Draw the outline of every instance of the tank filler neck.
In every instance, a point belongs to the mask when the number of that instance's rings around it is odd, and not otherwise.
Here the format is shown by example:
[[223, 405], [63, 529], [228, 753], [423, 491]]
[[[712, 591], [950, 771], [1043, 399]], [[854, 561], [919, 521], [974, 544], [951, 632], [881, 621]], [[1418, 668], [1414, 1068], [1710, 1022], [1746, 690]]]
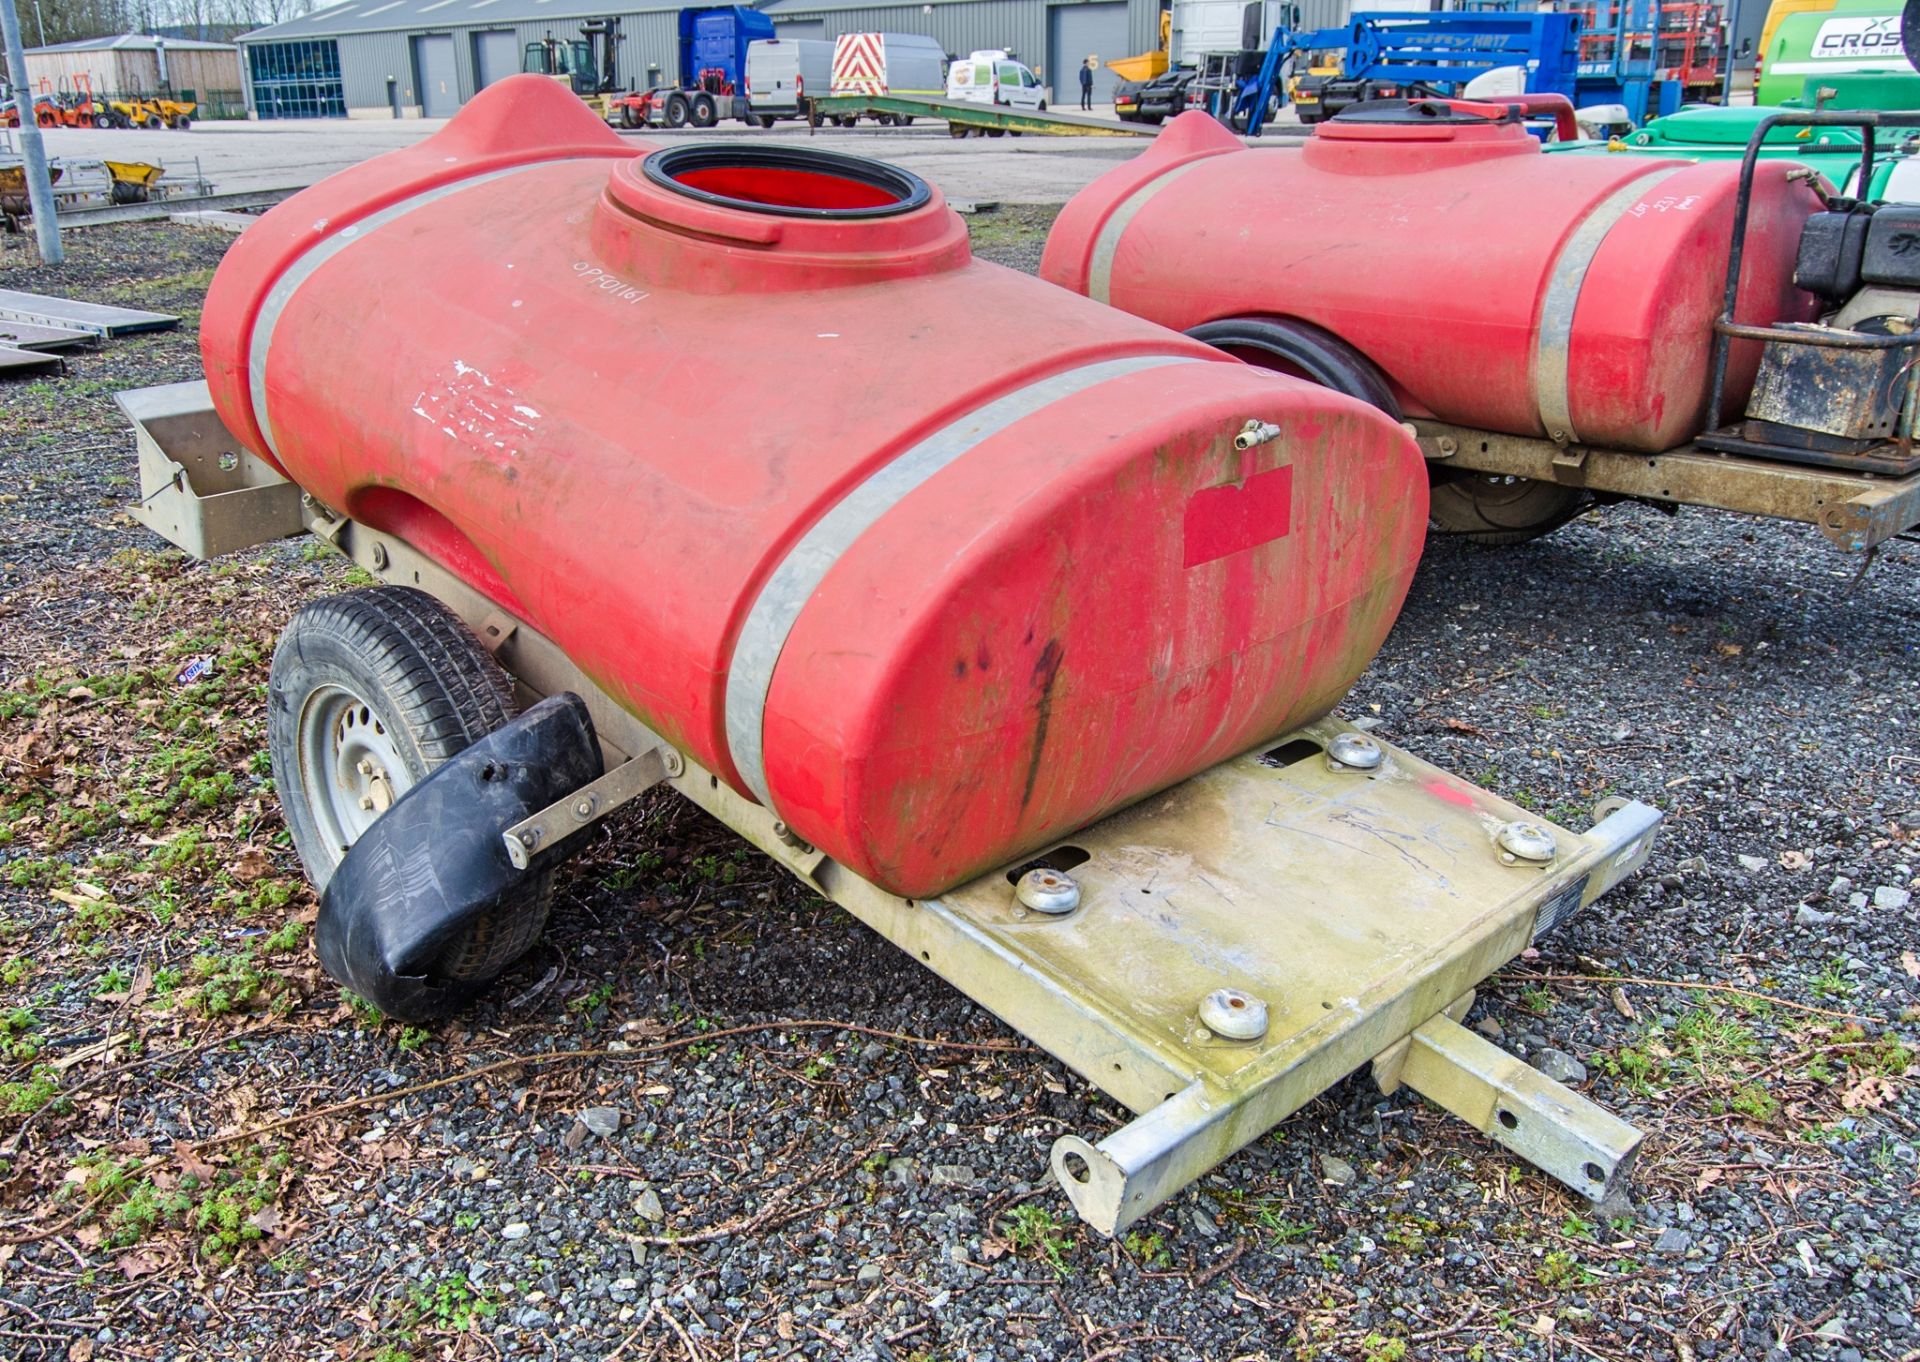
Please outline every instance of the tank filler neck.
[[1310, 166], [1331, 173], [1376, 175], [1413, 173], [1502, 156], [1537, 154], [1542, 147], [1516, 115], [1504, 108], [1462, 101], [1424, 100], [1377, 100], [1356, 104], [1317, 128], [1303, 150]]
[[967, 264], [971, 254], [964, 225], [936, 189], [908, 171], [867, 158], [801, 148], [699, 145], [665, 149], [615, 166], [594, 222], [593, 243], [612, 268], [637, 282], [701, 293], [739, 292], [745, 287], [775, 291], [834, 287], [937, 273]]

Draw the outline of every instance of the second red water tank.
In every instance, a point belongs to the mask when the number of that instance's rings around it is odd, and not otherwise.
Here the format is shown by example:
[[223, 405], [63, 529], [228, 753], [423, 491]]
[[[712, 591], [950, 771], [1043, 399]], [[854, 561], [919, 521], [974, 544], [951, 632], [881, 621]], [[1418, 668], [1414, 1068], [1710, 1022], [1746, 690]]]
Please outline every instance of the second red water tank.
[[[1145, 154], [1107, 173], [1067, 204], [1047, 241], [1041, 275], [1074, 291], [1180, 330], [1229, 317], [1274, 316], [1312, 323], [1356, 347], [1383, 372], [1405, 413], [1506, 433], [1653, 452], [1683, 444], [1708, 423], [1711, 326], [1722, 305], [1738, 167], [1644, 158], [1546, 156], [1524, 127], [1431, 103], [1353, 112], [1319, 126], [1304, 146], [1251, 149], [1202, 112], [1177, 118]], [[1815, 301], [1790, 284], [1801, 224], [1822, 206], [1814, 188], [1774, 161], [1759, 166], [1744, 264], [1741, 321], [1760, 323], [1812, 317]], [[1736, 345], [1727, 402], [1730, 414], [1743, 406], [1757, 360], [1757, 346]]]

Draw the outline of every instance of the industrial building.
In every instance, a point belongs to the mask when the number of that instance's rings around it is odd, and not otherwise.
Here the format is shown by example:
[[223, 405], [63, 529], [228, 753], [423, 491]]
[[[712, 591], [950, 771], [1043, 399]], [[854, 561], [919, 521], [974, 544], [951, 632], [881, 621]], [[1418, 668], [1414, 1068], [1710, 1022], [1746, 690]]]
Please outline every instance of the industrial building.
[[[486, 85], [521, 70], [527, 44], [578, 38], [583, 21], [616, 17], [620, 23], [615, 62], [622, 87], [646, 89], [676, 68], [678, 5], [578, 0], [349, 0], [240, 37], [249, 106], [258, 117], [447, 117]], [[759, 6], [785, 36], [831, 38], [845, 32], [880, 31], [929, 34], [955, 56], [983, 48], [1005, 48], [1036, 68], [1050, 84], [1066, 84], [1085, 57], [1117, 58], [1153, 49], [1158, 40], [1161, 0], [945, 0], [886, 5], [842, 0], [771, 0]], [[1096, 97], [1102, 95], [1111, 79], [1102, 71]]]
[[71, 92], [85, 89], [100, 94], [144, 96], [165, 93], [203, 105], [202, 117], [239, 114], [243, 87], [239, 51], [234, 45], [132, 33], [93, 38], [27, 49], [25, 54], [28, 78], [36, 91]]

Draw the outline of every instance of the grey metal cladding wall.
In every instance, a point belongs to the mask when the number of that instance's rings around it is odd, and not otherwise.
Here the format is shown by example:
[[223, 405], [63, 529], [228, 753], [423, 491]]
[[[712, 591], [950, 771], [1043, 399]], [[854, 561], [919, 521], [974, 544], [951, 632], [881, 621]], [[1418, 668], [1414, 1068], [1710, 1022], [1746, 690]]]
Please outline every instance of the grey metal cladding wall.
[[337, 39], [344, 101], [348, 108], [384, 108], [389, 105], [385, 78], [390, 75], [397, 79], [403, 104], [418, 104], [408, 34], [384, 32], [341, 36]]
[[1354, 7], [1348, 0], [1298, 0], [1301, 11], [1300, 28], [1308, 30], [1345, 25]]
[[1156, 49], [1159, 42], [1159, 21], [1161, 7], [1156, 0], [1129, 0], [1129, 28], [1130, 46], [1128, 55], [1146, 53]]
[[[950, 55], [963, 57], [973, 50], [1007, 48], [1029, 65], [1046, 63], [1049, 6], [1036, 0], [976, 0], [972, 3], [940, 3], [924, 14], [920, 4], [810, 10], [801, 3], [774, 13], [774, 19], [823, 19], [828, 40], [844, 33], [876, 31], [929, 34], [942, 44]], [[1130, 53], [1145, 52], [1157, 45], [1160, 8], [1156, 0], [1129, 0]], [[1052, 84], [1055, 73], [1043, 72], [1043, 78]]]
[[1046, 25], [1045, 6], [1030, 0], [980, 0], [976, 3], [948, 3], [935, 5], [931, 14], [923, 13], [921, 5], [831, 9], [814, 12], [798, 9], [776, 17], [823, 19], [828, 40], [845, 33], [870, 32], [916, 33], [929, 35], [941, 43], [949, 54], [964, 56], [975, 49], [1002, 48], [1014, 51], [1027, 63], [1045, 60]]
[[[385, 78], [392, 74], [399, 82], [403, 106], [419, 104], [412, 61], [411, 33], [389, 32], [342, 36], [338, 39], [345, 99], [349, 108], [386, 108], [388, 101]], [[623, 39], [615, 55], [619, 83], [626, 88], [644, 88], [648, 64], [657, 64], [663, 73], [672, 73], [678, 41], [675, 11], [620, 15]], [[555, 20], [439, 26], [417, 30], [419, 34], [452, 34], [462, 104], [473, 97], [478, 87], [473, 34], [485, 31], [514, 31], [517, 49], [550, 36], [568, 41], [578, 38], [581, 20], [565, 18]]]

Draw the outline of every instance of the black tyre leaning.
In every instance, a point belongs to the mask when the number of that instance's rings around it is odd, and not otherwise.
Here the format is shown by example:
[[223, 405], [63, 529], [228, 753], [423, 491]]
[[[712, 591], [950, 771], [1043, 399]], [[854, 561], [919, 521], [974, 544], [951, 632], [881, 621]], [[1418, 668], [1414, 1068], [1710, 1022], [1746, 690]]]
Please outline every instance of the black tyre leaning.
[[[1375, 406], [1398, 422], [1403, 414], [1384, 375], [1364, 353], [1334, 334], [1308, 323], [1281, 316], [1220, 319], [1191, 328], [1186, 334], [1247, 361], [1300, 377]], [[1431, 490], [1429, 522], [1438, 531], [1491, 547], [1527, 542], [1552, 532], [1587, 508], [1586, 494], [1578, 489], [1526, 479], [1493, 477], [1429, 465]]]
[[[269, 673], [268, 744], [276, 786], [295, 847], [316, 889], [323, 890], [355, 837], [379, 813], [357, 814], [345, 757], [364, 746], [382, 753], [375, 768], [395, 799], [442, 763], [514, 715], [512, 682], [461, 621], [435, 599], [412, 588], [382, 586], [321, 599], [298, 612], [280, 637]], [[553, 889], [551, 872], [529, 877], [523, 894], [474, 923], [448, 946], [434, 965], [435, 972], [455, 980], [479, 981], [493, 978], [536, 941], [548, 915]]]

